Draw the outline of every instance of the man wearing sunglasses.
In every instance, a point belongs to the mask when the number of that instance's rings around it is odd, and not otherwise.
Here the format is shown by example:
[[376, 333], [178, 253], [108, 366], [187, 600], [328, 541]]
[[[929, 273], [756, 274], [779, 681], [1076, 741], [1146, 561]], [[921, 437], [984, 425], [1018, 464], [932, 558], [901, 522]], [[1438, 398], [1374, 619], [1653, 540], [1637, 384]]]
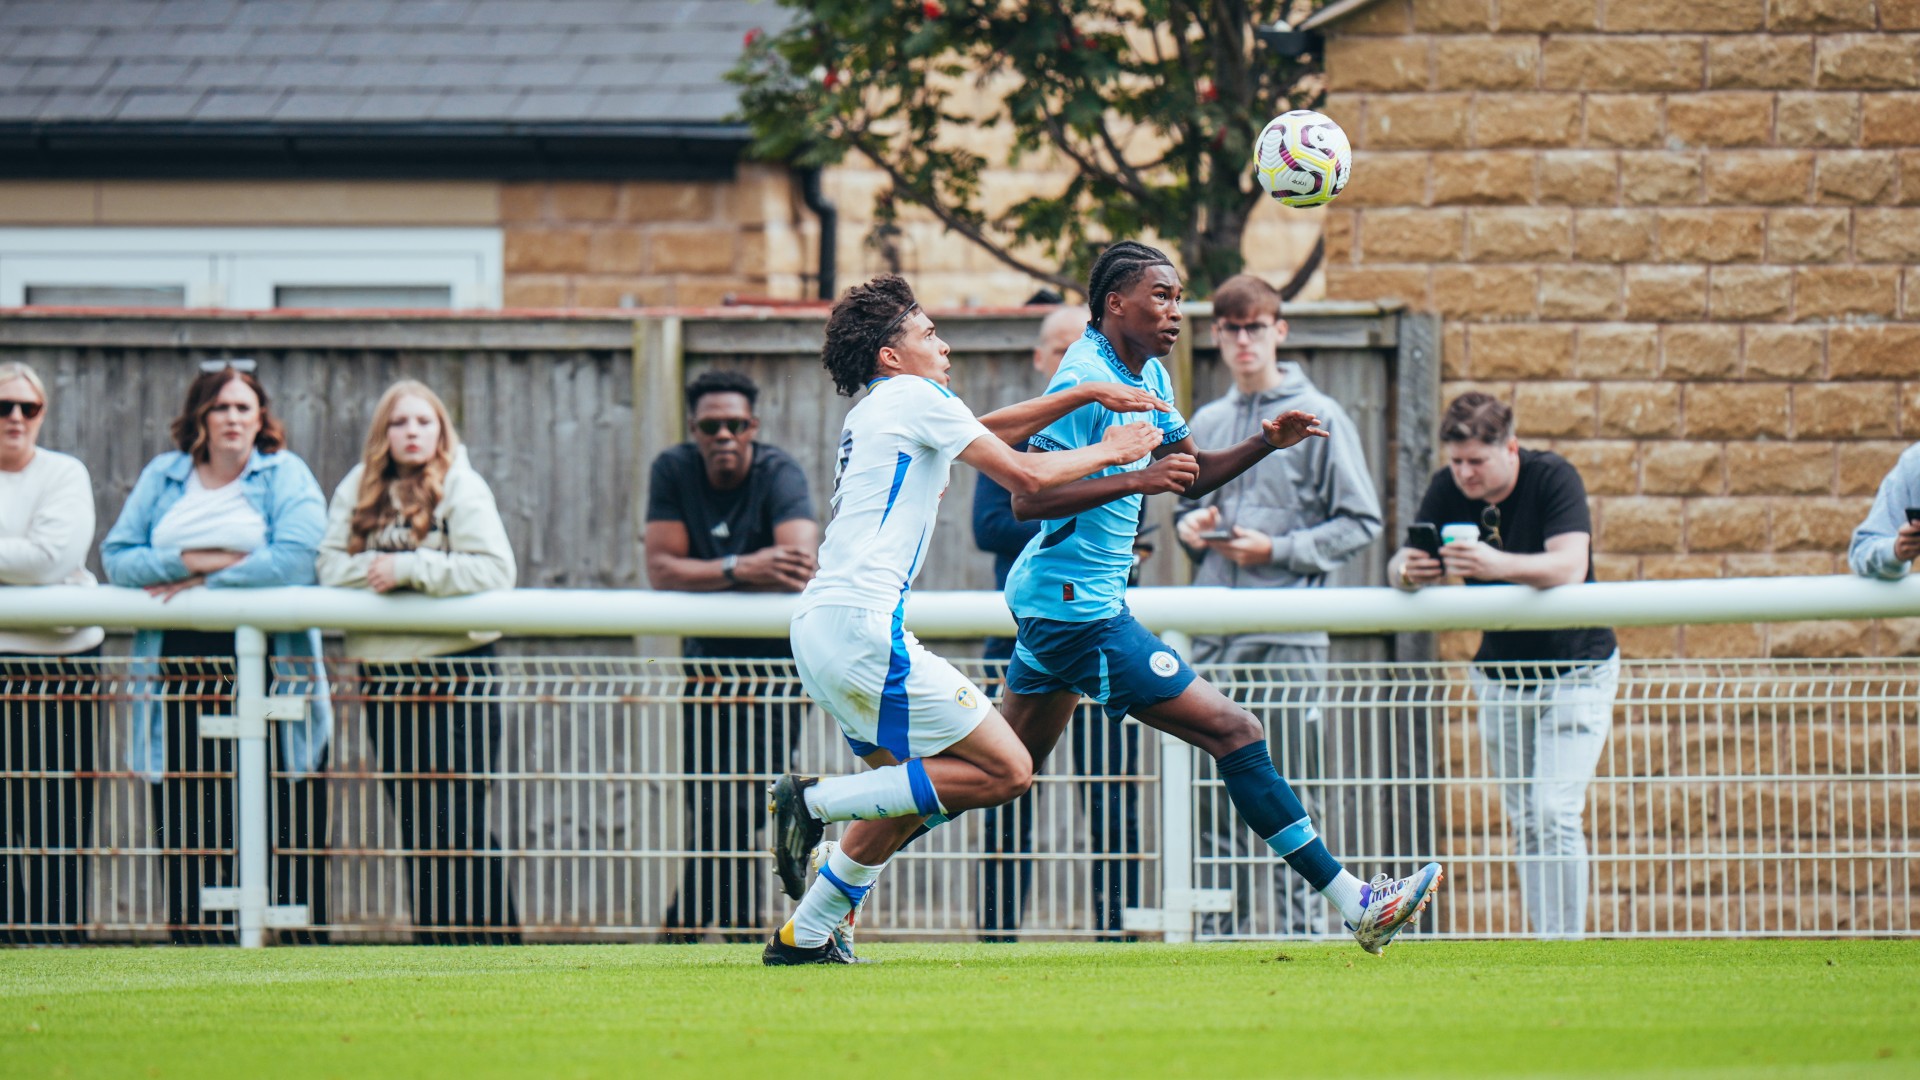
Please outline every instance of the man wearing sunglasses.
[[[1610, 730], [1620, 668], [1614, 632], [1609, 627], [1485, 632], [1472, 671], [1487, 775], [1498, 784], [1512, 833], [1525, 910], [1533, 933], [1544, 938], [1578, 938], [1584, 931], [1590, 871], [1582, 817], [1589, 785]], [[1485, 393], [1469, 392], [1452, 401], [1441, 420], [1440, 433], [1447, 464], [1431, 478], [1417, 520], [1439, 526], [1443, 540], [1439, 559], [1413, 546], [1400, 548], [1388, 565], [1389, 580], [1409, 591], [1454, 576], [1469, 586], [1506, 583], [1542, 588], [1594, 581], [1591, 553], [1591, 518], [1582, 479], [1574, 465], [1555, 453], [1519, 447], [1511, 407]]]
[[[713, 369], [698, 376], [686, 387], [688, 441], [662, 452], [652, 465], [644, 538], [648, 577], [655, 590], [800, 592], [815, 573], [820, 531], [805, 476], [798, 463], [780, 449], [758, 441], [757, 385], [743, 372]], [[690, 699], [683, 708], [683, 765], [689, 776], [785, 773], [798, 707], [782, 704], [800, 698], [798, 685], [767, 677], [768, 665], [738, 662], [792, 656], [788, 638], [739, 639], [690, 637], [683, 639]], [[761, 925], [759, 895], [764, 877], [749, 858], [706, 857], [686, 859], [682, 890], [666, 916], [669, 934], [688, 937], [709, 926], [747, 932]], [[686, 783], [690, 851], [740, 852], [760, 849], [753, 832], [764, 819], [759, 783], [751, 780], [699, 780]], [[703, 699], [733, 698], [727, 705]]]

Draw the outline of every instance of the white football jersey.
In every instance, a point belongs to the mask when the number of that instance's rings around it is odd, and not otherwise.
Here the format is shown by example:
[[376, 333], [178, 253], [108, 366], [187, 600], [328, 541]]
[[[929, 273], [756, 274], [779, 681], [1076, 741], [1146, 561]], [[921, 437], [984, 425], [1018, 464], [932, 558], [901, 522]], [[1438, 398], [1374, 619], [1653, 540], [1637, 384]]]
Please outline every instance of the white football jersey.
[[802, 595], [801, 612], [830, 604], [892, 613], [903, 606], [913, 578], [921, 568], [954, 459], [978, 438], [993, 436], [961, 401], [941, 384], [919, 376], [899, 376], [877, 381], [847, 415], [838, 448], [832, 504], [833, 512], [819, 552], [819, 570]]

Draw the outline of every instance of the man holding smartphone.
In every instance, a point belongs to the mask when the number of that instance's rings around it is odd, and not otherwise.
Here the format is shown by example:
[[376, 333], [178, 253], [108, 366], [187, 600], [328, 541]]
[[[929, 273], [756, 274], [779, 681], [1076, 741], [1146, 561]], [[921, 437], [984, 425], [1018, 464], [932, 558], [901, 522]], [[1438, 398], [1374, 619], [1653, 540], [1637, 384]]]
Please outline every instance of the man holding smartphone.
[[[1608, 627], [1535, 631], [1485, 632], [1472, 674], [1488, 775], [1499, 784], [1514, 841], [1525, 909], [1533, 933], [1544, 938], [1574, 939], [1584, 935], [1589, 876], [1583, 817], [1585, 797], [1611, 726], [1620, 667], [1614, 632]], [[1590, 514], [1582, 481], [1575, 466], [1551, 452], [1522, 449], [1516, 441], [1512, 409], [1490, 395], [1473, 391], [1453, 400], [1439, 426], [1448, 465], [1433, 476], [1406, 545], [1389, 561], [1389, 579], [1410, 591], [1454, 576], [1471, 585], [1510, 583], [1542, 588], [1593, 581]], [[1438, 556], [1425, 550], [1438, 532]]]
[[[1317, 588], [1380, 535], [1384, 523], [1356, 427], [1337, 401], [1316, 389], [1298, 364], [1277, 359], [1287, 332], [1278, 292], [1258, 277], [1240, 274], [1220, 284], [1213, 297], [1213, 337], [1233, 380], [1232, 390], [1194, 413], [1189, 422], [1198, 445], [1231, 445], [1260, 432], [1260, 420], [1296, 408], [1319, 417], [1330, 435], [1267, 458], [1200, 500], [1181, 500], [1175, 534], [1195, 565], [1193, 584], [1241, 588]], [[1325, 680], [1330, 640], [1323, 631], [1195, 637], [1193, 662], [1247, 666], [1258, 679], [1294, 684], [1253, 689], [1229, 669], [1217, 685], [1266, 724], [1273, 756], [1290, 778], [1315, 781], [1329, 776], [1317, 685]], [[1269, 930], [1284, 933], [1324, 933], [1328, 907], [1302, 877], [1275, 863], [1272, 876], [1280, 921]], [[1216, 813], [1202, 817], [1206, 855], [1247, 855], [1245, 834], [1221, 799]], [[1266, 906], [1253, 900], [1251, 874], [1230, 866], [1238, 916], [1233, 927], [1214, 926], [1215, 932], [1250, 932], [1249, 914]], [[1297, 789], [1311, 817], [1326, 822], [1319, 788], [1309, 785]], [[1202, 882], [1203, 887], [1227, 887], [1229, 881]]]
[[1869, 514], [1855, 530], [1849, 549], [1849, 565], [1857, 575], [1896, 581], [1909, 573], [1912, 561], [1920, 555], [1920, 443], [1903, 452], [1894, 469], [1883, 479]]

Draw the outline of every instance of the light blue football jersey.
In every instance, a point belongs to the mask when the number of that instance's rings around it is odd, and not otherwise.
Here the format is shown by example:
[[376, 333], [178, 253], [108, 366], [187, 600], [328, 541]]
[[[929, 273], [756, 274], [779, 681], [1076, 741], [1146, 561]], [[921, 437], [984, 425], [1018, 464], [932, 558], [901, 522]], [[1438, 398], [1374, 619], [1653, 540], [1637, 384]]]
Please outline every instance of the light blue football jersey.
[[[1069, 622], [1086, 622], [1108, 618], [1121, 613], [1142, 498], [1136, 493], [1066, 519], [1045, 521], [1039, 534], [1028, 543], [1008, 575], [1004, 596], [1016, 619], [1039, 618]], [[1068, 350], [1046, 392], [1051, 394], [1091, 381], [1109, 381], [1146, 389], [1167, 402], [1174, 401], [1170, 376], [1158, 359], [1148, 360], [1139, 378], [1126, 368], [1103, 333], [1091, 327]], [[1179, 411], [1117, 414], [1098, 404], [1088, 404], [1057, 420], [1031, 439], [1031, 448], [1046, 451], [1068, 450], [1098, 444], [1109, 427], [1140, 421], [1150, 421], [1163, 432], [1163, 446], [1188, 438], [1189, 426]], [[1144, 469], [1152, 463], [1151, 455], [1127, 465], [1110, 467], [1092, 476]]]

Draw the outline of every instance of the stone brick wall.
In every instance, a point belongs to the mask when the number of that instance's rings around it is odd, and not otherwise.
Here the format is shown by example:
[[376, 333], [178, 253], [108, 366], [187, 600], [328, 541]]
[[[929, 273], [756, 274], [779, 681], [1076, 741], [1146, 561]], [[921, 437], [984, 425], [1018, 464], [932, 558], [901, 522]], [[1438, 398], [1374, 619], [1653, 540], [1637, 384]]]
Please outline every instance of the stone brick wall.
[[784, 169], [744, 164], [732, 180], [682, 181], [527, 182], [501, 185], [500, 214], [504, 235], [505, 304], [510, 307], [610, 307], [664, 305], [704, 306], [721, 304], [728, 296], [800, 298], [807, 289], [801, 275], [814, 269], [817, 224]]
[[[1555, 449], [1580, 466], [1593, 497], [1598, 574], [1617, 579], [1845, 572], [1845, 543], [1901, 449], [1920, 432], [1920, 235], [1920, 0], [1382, 0], [1326, 27], [1331, 113], [1355, 139], [1357, 157], [1353, 185], [1327, 216], [1329, 297], [1397, 297], [1444, 315], [1444, 396], [1481, 387], [1515, 402], [1523, 444]], [[1920, 652], [1913, 625], [1861, 623], [1635, 630], [1621, 634], [1628, 655], [1842, 655]]]

